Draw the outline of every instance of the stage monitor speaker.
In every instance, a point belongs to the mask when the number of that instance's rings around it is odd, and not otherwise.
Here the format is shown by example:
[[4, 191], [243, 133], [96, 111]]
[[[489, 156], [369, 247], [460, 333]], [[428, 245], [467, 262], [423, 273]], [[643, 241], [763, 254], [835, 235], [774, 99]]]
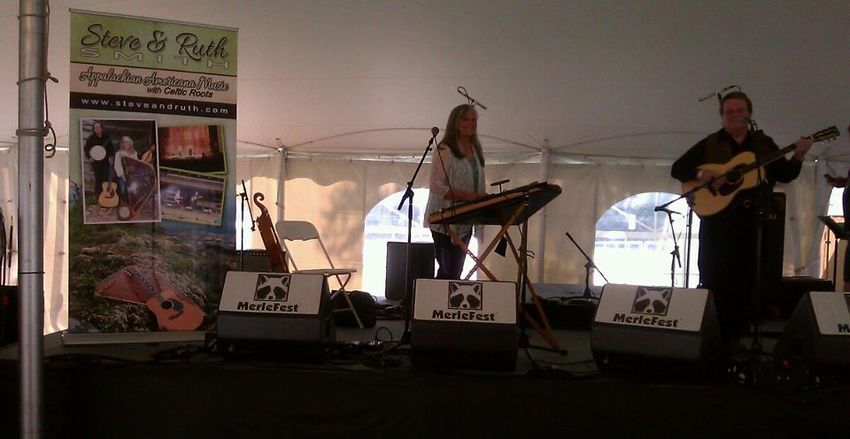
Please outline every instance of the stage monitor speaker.
[[603, 290], [591, 328], [591, 350], [600, 370], [637, 369], [654, 373], [668, 374], [672, 371], [678, 375], [704, 375], [717, 372], [721, 365], [723, 344], [721, 340], [713, 298], [708, 290], [609, 284]]
[[517, 294], [515, 282], [492, 282], [416, 279], [413, 304], [413, 320], [411, 326], [411, 352], [414, 363], [433, 366], [501, 370], [515, 370], [518, 345], [517, 314]]
[[217, 337], [220, 341], [241, 346], [269, 345], [267, 342], [308, 344], [320, 346], [334, 342], [335, 334], [327, 281], [322, 274], [294, 274], [230, 271], [226, 276], [217, 319]]
[[811, 292], [803, 296], [791, 316], [774, 349], [774, 359], [792, 362], [802, 362], [811, 369], [850, 368], [850, 293], [831, 292]]
[[259, 272], [272, 272], [271, 263], [266, 250], [254, 249], [248, 250], [237, 250], [237, 260], [244, 265], [240, 266], [240, 271]]
[[16, 343], [18, 340], [18, 321], [17, 317], [18, 313], [17, 290], [17, 286], [0, 286], [0, 346]]
[[404, 264], [407, 246], [407, 242], [387, 242], [387, 249], [385, 295], [388, 300], [404, 300], [409, 297], [409, 293], [413, 288], [414, 280], [419, 279], [433, 279], [435, 266], [435, 252], [433, 243], [411, 243], [410, 252], [410, 262], [406, 284]]

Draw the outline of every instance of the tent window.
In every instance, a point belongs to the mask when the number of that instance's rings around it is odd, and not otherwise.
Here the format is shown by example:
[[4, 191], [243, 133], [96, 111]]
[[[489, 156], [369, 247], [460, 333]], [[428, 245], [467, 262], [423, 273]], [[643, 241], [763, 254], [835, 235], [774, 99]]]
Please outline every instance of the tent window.
[[[618, 202], [605, 211], [596, 224], [594, 261], [611, 283], [669, 286], [671, 282], [670, 275], [671, 253], [675, 247], [666, 213], [654, 211], [654, 207], [672, 200], [679, 195], [660, 192], [653, 192], [634, 195]], [[683, 214], [673, 215], [674, 225], [683, 267], [676, 266], [675, 286], [680, 287], [684, 286], [684, 272], [686, 252], [686, 243], [687, 203], [683, 200], [678, 200], [667, 208]], [[697, 262], [699, 218], [694, 214], [689, 287], [696, 287], [699, 277]], [[593, 276], [593, 283], [597, 285], [604, 284], [604, 280], [597, 271]]]
[[[363, 248], [363, 279], [362, 290], [379, 297], [385, 296], [386, 269], [386, 256], [387, 242], [407, 242], [408, 206], [406, 201], [401, 210], [397, 209], [404, 191], [400, 191], [386, 197], [374, 206], [365, 217], [364, 243]], [[429, 229], [423, 226], [424, 214], [430, 190], [423, 188], [416, 188], [414, 192], [413, 220], [411, 238], [412, 242], [433, 242]], [[470, 243], [470, 250], [475, 253], [477, 249], [477, 241], [473, 239]], [[468, 271], [472, 266], [471, 258], [467, 258], [464, 272]]]

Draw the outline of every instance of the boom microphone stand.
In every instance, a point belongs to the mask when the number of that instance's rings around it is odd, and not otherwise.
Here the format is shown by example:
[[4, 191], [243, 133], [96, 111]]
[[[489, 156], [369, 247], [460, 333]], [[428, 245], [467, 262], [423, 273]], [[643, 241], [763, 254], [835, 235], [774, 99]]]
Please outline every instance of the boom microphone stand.
[[406, 190], [399, 203], [397, 210], [401, 210], [406, 200], [408, 201], [408, 216], [407, 241], [405, 251], [404, 286], [404, 295], [402, 301], [402, 312], [404, 316], [405, 324], [404, 331], [402, 335], [402, 343], [409, 343], [410, 339], [410, 329], [412, 313], [411, 311], [412, 287], [412, 281], [409, 277], [410, 273], [410, 251], [412, 239], [413, 204], [414, 196], [413, 185], [424, 161], [436, 140], [439, 131], [439, 127], [431, 127], [431, 137], [410, 180], [407, 183]]
[[585, 268], [585, 288], [582, 297], [569, 299], [568, 302], [573, 303], [585, 303], [586, 306], [595, 308], [598, 303], [598, 298], [592, 295], [589, 285], [590, 283], [590, 273], [592, 269], [596, 269], [598, 273], [602, 276], [606, 283], [610, 283], [607, 278], [595, 264], [593, 260], [574, 239], [568, 231], [565, 234], [586, 259]]
[[681, 269], [681, 262], [678, 242], [674, 227], [674, 221], [672, 215], [681, 213], [668, 209], [668, 206], [677, 200], [672, 201], [668, 202], [654, 208], [654, 212], [662, 212], [666, 213], [668, 219], [673, 240], [674, 248], [671, 252], [671, 287], [675, 288], [675, 273], [676, 263]]
[[688, 211], [686, 227], [686, 257], [684, 273], [684, 288], [689, 288], [689, 283], [691, 262], [692, 242], [693, 220], [694, 213], [692, 208], [688, 207]]

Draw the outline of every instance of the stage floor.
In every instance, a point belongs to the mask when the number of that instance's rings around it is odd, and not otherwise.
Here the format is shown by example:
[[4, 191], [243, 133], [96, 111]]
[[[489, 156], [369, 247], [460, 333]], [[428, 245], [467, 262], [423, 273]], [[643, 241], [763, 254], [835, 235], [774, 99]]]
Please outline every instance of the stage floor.
[[[829, 437], [846, 434], [846, 417], [850, 412], [848, 385], [831, 382], [805, 388], [754, 387], [734, 383], [732, 378], [713, 381], [670, 379], [656, 375], [599, 373], [591, 357], [589, 330], [556, 330], [558, 341], [569, 352], [566, 356], [534, 349], [519, 352], [516, 369], [510, 373], [426, 368], [411, 364], [407, 347], [370, 346], [370, 340], [397, 340], [403, 329], [402, 321], [379, 321], [376, 329], [338, 329], [339, 351], [330, 360], [316, 363], [277, 358], [225, 357], [204, 351], [202, 342], [64, 346], [58, 333], [45, 337], [45, 437], [195, 438], [254, 437], [539, 437]], [[16, 348], [0, 350], [0, 438], [17, 437], [17, 376]], [[531, 334], [532, 345], [545, 345], [536, 334]], [[540, 368], [535, 369], [528, 355], [534, 358]]]

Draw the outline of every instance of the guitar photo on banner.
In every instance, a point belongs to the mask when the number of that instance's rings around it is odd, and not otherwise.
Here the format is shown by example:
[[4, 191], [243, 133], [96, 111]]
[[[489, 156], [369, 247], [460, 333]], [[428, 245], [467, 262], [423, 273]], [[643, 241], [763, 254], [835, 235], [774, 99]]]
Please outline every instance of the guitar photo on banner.
[[[682, 184], [683, 193], [694, 212], [701, 218], [711, 217], [724, 211], [732, 203], [739, 192], [760, 185], [759, 176], [763, 182], [765, 178], [765, 166], [794, 150], [796, 144], [792, 144], [759, 159], [750, 151], [739, 153], [725, 164], [710, 163], [699, 166], [698, 169], [712, 171], [725, 178], [726, 182], [716, 189], [710, 183], [702, 183], [697, 180], [691, 180]], [[832, 140], [840, 135], [836, 127], [832, 126], [808, 136], [813, 142], [819, 142]]]
[[96, 285], [95, 290], [96, 296], [127, 303], [143, 305], [152, 313], [160, 330], [173, 331], [189, 331], [198, 329], [203, 322], [205, 315], [203, 308], [192, 299], [189, 294], [183, 291], [164, 273], [152, 266], [130, 265], [117, 271]]

